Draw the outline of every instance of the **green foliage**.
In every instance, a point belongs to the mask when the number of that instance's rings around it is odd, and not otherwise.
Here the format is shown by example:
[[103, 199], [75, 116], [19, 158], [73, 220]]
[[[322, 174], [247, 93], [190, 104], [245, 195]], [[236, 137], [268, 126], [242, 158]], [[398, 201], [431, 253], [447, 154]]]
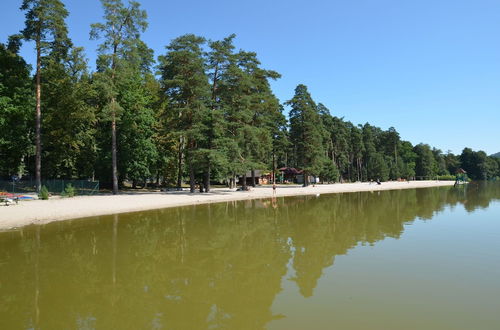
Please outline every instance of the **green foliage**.
[[411, 143], [407, 141], [402, 141], [401, 146], [399, 152], [400, 158], [403, 162], [402, 170], [401, 173], [401, 177], [409, 179], [415, 177], [415, 171], [417, 155], [413, 150], [413, 147]]
[[319, 176], [322, 182], [333, 183], [333, 182], [337, 182], [339, 178], [339, 172], [337, 166], [329, 160], [325, 158], [325, 164], [323, 164], [322, 168], [319, 174]]
[[45, 85], [43, 105], [45, 110], [42, 123], [45, 132], [44, 137], [43, 170], [44, 176], [62, 178], [88, 178], [92, 176], [96, 154], [95, 127], [97, 119], [95, 109], [91, 104], [93, 99], [94, 91], [91, 85], [90, 77], [87, 71], [87, 62], [84, 57], [82, 48], [72, 48], [67, 57], [60, 61], [53, 57], [48, 57], [43, 68], [44, 81], [50, 82]]
[[76, 195], [76, 191], [75, 187], [73, 187], [71, 183], [68, 183], [65, 188], [63, 192], [62, 191], [62, 196], [65, 197], [74, 197]]
[[448, 170], [447, 169], [447, 164], [444, 156], [443, 155], [441, 150], [434, 148], [433, 147], [432, 152], [433, 153], [435, 162], [434, 163], [434, 171], [432, 171], [438, 175], [444, 175], [449, 174]]
[[281, 118], [281, 108], [276, 98], [271, 92], [268, 80], [280, 77], [276, 72], [262, 69], [255, 53], [241, 51], [236, 54], [228, 67], [223, 87], [223, 92], [224, 113], [227, 120], [228, 140], [233, 142], [229, 144], [228, 160], [233, 172], [243, 174], [252, 169], [266, 167], [265, 163], [273, 149], [273, 130], [277, 139], [280, 134], [278, 125]]
[[455, 155], [450, 152], [449, 152], [445, 155], [444, 156], [444, 160], [447, 171], [452, 175], [456, 173], [458, 173], [457, 172], [461, 165], [458, 156]]
[[30, 75], [30, 66], [26, 63], [22, 57], [17, 54], [16, 49], [0, 43], [0, 175], [24, 174], [25, 160], [33, 154], [32, 140], [33, 136], [34, 118], [33, 114], [34, 102], [32, 82]]
[[41, 188], [39, 195], [38, 194], [39, 199], [46, 200], [48, 200], [50, 195], [48, 190], [46, 186], [44, 184]]
[[[130, 1], [126, 7], [121, 0], [100, 0], [104, 10], [104, 22], [91, 24], [90, 38], [96, 40], [101, 38], [104, 39], [98, 49], [100, 56], [98, 60], [98, 66], [100, 70], [111, 69], [110, 75], [116, 70], [119, 71], [122, 65], [142, 66], [151, 63], [151, 52], [139, 38], [140, 33], [145, 31], [148, 25], [146, 20], [147, 16], [146, 12], [140, 9], [140, 4], [135, 1]], [[141, 56], [145, 52], [147, 56]]]
[[49, 54], [57, 61], [62, 60], [68, 53], [71, 43], [67, 35], [67, 27], [65, 23], [65, 18], [69, 15], [63, 3], [58, 0], [24, 0], [20, 9], [26, 12], [25, 27], [22, 33], [25, 40], [31, 41], [35, 41], [36, 59], [36, 73], [35, 78], [36, 91], [35, 95], [36, 99], [35, 124], [35, 168], [36, 188], [39, 192], [41, 188], [41, 169], [42, 147], [41, 124], [42, 114], [42, 101], [41, 97], [42, 83], [42, 74], [41, 70], [44, 60], [43, 56]]
[[456, 175], [446, 174], [448, 175], [440, 175], [436, 176], [437, 181], [438, 180], [447, 181], [452, 181], [456, 180]]
[[68, 33], [65, 19], [69, 14], [62, 2], [58, 0], [23, 0], [21, 10], [26, 11], [25, 28], [21, 31], [24, 39], [36, 42], [36, 46], [43, 55], [50, 51], [54, 55], [64, 57], [67, 53], [71, 45], [71, 43], [67, 36]]
[[119, 170], [121, 177], [134, 181], [142, 181], [152, 176], [152, 169], [157, 157], [157, 148], [154, 139], [156, 119], [153, 107], [154, 97], [158, 91], [154, 89], [148, 89], [146, 79], [153, 79], [150, 76], [146, 78], [137, 71], [131, 71], [128, 76], [123, 76], [119, 83], [119, 89], [121, 92], [118, 98], [120, 103], [124, 110], [121, 117], [120, 124], [121, 128], [118, 133], [118, 137], [121, 142], [121, 147], [118, 152], [120, 161]]
[[185, 158], [189, 167], [191, 193], [194, 192], [195, 178], [197, 166], [203, 162], [204, 156], [200, 148], [206, 141], [206, 118], [208, 113], [207, 102], [209, 95], [209, 89], [208, 78], [205, 72], [205, 65], [203, 56], [202, 46], [205, 42], [204, 38], [190, 34], [174, 39], [168, 47], [168, 51], [166, 55], [159, 57], [161, 78], [161, 85], [167, 99], [167, 112], [169, 116], [171, 129], [170, 134], [173, 140], [179, 141], [177, 148], [181, 165], [178, 169], [180, 178], [182, 169], [182, 159]]
[[488, 157], [484, 151], [480, 151], [476, 152], [469, 148], [465, 148], [462, 153], [459, 157], [462, 167], [467, 173], [470, 178], [474, 180], [489, 180], [498, 177], [500, 173], [499, 169], [500, 169], [498, 158]]
[[432, 177], [437, 175], [436, 170], [436, 162], [432, 151], [429, 145], [425, 144], [417, 144], [413, 150], [417, 156], [416, 160], [416, 164], [415, 171], [417, 177], [422, 177], [428, 179]]
[[369, 156], [368, 159], [367, 171], [369, 180], [376, 180], [378, 179], [382, 181], [387, 181], [389, 178], [389, 170], [384, 159], [383, 155], [379, 154], [380, 153], [376, 153]]
[[307, 185], [307, 176], [311, 174], [317, 175], [321, 172], [323, 161], [323, 135], [321, 119], [317, 107], [307, 89], [306, 85], [298, 85], [295, 90], [295, 94], [293, 98], [285, 103], [291, 107], [289, 115], [290, 119], [290, 138], [292, 146], [295, 151], [293, 159], [295, 166], [304, 170], [306, 179], [304, 184]]
[[287, 119], [283, 113], [283, 107], [279, 106], [279, 110], [273, 113], [273, 118], [270, 119], [271, 126], [272, 146], [272, 156], [270, 161], [274, 161], [270, 168], [277, 168], [286, 167], [287, 161], [288, 152], [290, 149], [291, 144], [290, 144]]
[[459, 157], [462, 167], [467, 173], [470, 178], [474, 180], [483, 180], [487, 179], [489, 175], [489, 171], [487, 163], [487, 155], [483, 151], [475, 152], [469, 148], [465, 148]]
[[234, 34], [220, 41], [208, 41], [209, 52], [203, 51], [207, 44], [204, 38], [192, 35], [185, 35], [173, 40], [167, 48], [167, 53], [159, 57], [161, 81], [166, 107], [162, 120], [165, 133], [164, 142], [169, 141], [166, 147], [178, 156], [170, 159], [177, 171], [177, 185], [180, 186], [184, 165], [187, 165], [192, 192], [195, 182], [203, 182], [207, 192], [211, 177], [228, 180], [253, 169], [263, 169], [269, 166], [270, 155], [282, 156], [287, 144], [284, 140], [286, 123], [280, 104], [271, 91], [268, 80], [279, 78], [278, 74], [272, 71], [262, 69], [255, 53], [242, 51], [234, 54], [232, 42]]
[[[141, 10], [138, 2], [130, 1], [126, 7], [121, 0], [101, 0], [104, 11], [104, 22], [92, 24], [90, 35], [91, 39], [103, 39], [98, 49], [99, 55], [97, 62], [98, 73], [96, 79], [100, 87], [99, 92], [98, 103], [103, 128], [111, 129], [111, 134], [104, 133], [101, 135], [103, 144], [108, 141], [107, 145], [101, 145], [101, 156], [109, 165], [103, 165], [98, 171], [101, 179], [107, 182], [112, 181], [113, 193], [117, 192], [119, 182], [118, 175], [122, 181], [130, 175], [134, 181], [139, 177], [146, 178], [150, 175], [150, 168], [156, 161], [156, 148], [153, 141], [153, 134], [150, 129], [145, 129], [154, 119], [152, 111], [148, 106], [148, 98], [144, 91], [143, 78], [148, 74], [153, 61], [152, 57], [153, 53], [140, 38], [140, 33], [145, 31], [147, 24], [145, 11]], [[111, 126], [104, 122], [109, 121]], [[112, 157], [106, 154], [110, 152]]]

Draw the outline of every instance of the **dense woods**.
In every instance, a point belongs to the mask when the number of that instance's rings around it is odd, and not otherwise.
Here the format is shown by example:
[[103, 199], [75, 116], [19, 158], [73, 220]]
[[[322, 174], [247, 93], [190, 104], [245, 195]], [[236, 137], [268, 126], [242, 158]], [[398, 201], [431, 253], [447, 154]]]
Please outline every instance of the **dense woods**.
[[[147, 14], [136, 1], [124, 5], [121, 0], [102, 0], [103, 19], [89, 27], [90, 37], [100, 41], [95, 72], [90, 69], [84, 50], [69, 39], [65, 22], [68, 12], [60, 0], [24, 0], [20, 9], [26, 16], [26, 28], [0, 44], [0, 176], [7, 180], [13, 175], [36, 178], [39, 188], [40, 178], [95, 179], [116, 192], [124, 182], [130, 182], [132, 186], [161, 185], [173, 187], [188, 183], [192, 192], [199, 186], [200, 190], [209, 192], [211, 183], [235, 185], [239, 176], [246, 185], [246, 174], [260, 170], [272, 172], [278, 168], [291, 167], [302, 170], [306, 179], [311, 175], [325, 182], [407, 179], [454, 175], [459, 168], [465, 169], [471, 179], [485, 180], [500, 177], [500, 159], [466, 148], [458, 155], [443, 152], [426, 144], [415, 145], [402, 139], [395, 128], [384, 130], [369, 124], [357, 125], [331, 114], [328, 108], [315, 101], [305, 85], [298, 85], [292, 98], [281, 104], [271, 89], [269, 81], [280, 78], [280, 73], [262, 67], [255, 52], [236, 49], [233, 43], [235, 34], [220, 40], [208, 40], [201, 36], [186, 34], [166, 43], [165, 52], [155, 60], [153, 52], [140, 37], [147, 27]], [[37, 68], [33, 68], [18, 54], [22, 41], [33, 41]]]

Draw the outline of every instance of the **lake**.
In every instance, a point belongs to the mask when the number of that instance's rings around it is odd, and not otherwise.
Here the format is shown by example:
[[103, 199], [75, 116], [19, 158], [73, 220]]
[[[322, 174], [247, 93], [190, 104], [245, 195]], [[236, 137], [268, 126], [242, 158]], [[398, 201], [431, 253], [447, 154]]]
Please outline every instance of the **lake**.
[[500, 183], [472, 183], [466, 186], [338, 194], [227, 202], [73, 220], [0, 232], [0, 329], [500, 329]]

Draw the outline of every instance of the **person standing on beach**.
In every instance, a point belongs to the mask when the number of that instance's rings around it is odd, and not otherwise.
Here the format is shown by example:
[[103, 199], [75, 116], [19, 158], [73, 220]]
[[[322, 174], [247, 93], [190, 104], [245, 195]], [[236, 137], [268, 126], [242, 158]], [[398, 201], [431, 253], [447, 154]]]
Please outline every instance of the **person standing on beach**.
[[276, 193], [276, 188], [277, 188], [275, 183], [274, 182], [272, 187], [273, 191], [273, 195], [277, 194]]

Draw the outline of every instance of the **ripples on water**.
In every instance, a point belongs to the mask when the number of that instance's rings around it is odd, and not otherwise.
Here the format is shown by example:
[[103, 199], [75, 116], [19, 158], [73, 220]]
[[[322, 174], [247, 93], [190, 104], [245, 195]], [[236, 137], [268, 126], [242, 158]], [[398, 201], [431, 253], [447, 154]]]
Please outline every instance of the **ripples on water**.
[[499, 273], [500, 249], [500, 184], [473, 184], [467, 186], [387, 191], [376, 193], [353, 193], [243, 201], [175, 208], [54, 223], [0, 233], [0, 329], [204, 329], [208, 328], [253, 329], [271, 328], [282, 329], [406, 329], [433, 328], [492, 329], [499, 325], [500, 295]]

